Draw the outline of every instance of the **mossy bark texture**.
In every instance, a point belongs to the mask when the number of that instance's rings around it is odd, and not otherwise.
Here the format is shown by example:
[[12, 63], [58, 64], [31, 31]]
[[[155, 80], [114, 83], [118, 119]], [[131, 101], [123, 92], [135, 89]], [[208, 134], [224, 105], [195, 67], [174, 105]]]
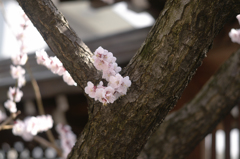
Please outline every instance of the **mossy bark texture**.
[[[162, 122], [168, 113], [174, 106], [198, 67], [201, 65], [202, 61], [209, 49], [214, 38], [226, 22], [240, 10], [240, 4], [239, 0], [233, 0], [229, 1], [223, 0], [168, 0], [165, 6], [148, 35], [144, 43], [125, 69], [121, 72], [123, 76], [128, 75], [132, 81], [132, 85], [128, 91], [127, 95], [120, 98], [115, 103], [104, 106], [89, 98], [89, 120], [68, 158], [80, 158], [101, 159], [136, 158], [152, 133]], [[91, 58], [92, 54], [85, 44], [78, 38], [63, 16], [57, 9], [50, 0], [17, 0], [23, 9], [33, 23], [39, 31], [52, 50], [59, 58], [78, 84], [82, 89], [87, 85], [87, 81], [92, 81], [96, 83], [101, 77], [100, 73], [94, 68]]]

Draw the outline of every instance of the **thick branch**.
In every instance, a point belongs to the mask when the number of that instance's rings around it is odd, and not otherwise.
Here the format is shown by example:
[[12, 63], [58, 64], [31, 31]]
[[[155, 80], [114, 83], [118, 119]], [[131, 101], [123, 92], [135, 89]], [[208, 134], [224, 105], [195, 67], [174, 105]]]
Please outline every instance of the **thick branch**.
[[89, 49], [75, 33], [71, 28], [68, 23], [64, 16], [60, 13], [54, 5], [51, 0], [18, 0], [18, 2], [34, 25], [39, 31], [50, 48], [63, 63], [64, 66], [69, 72], [81, 88], [84, 88], [88, 80], [95, 81], [100, 78], [98, 74], [92, 63], [91, 58], [92, 54]]
[[[113, 104], [107, 106], [97, 105], [91, 105], [92, 108], [89, 121], [69, 156], [69, 158], [136, 158], [151, 134], [164, 119], [167, 114], [176, 103], [195, 71], [201, 64], [202, 60], [209, 49], [214, 37], [219, 31], [227, 20], [234, 15], [235, 11], [240, 10], [240, 2], [237, 0], [228, 1], [224, 0], [204, 0], [200, 1], [196, 0], [169, 0], [166, 4], [164, 9], [141, 48], [125, 70], [123, 74], [128, 74], [132, 81], [132, 85], [127, 95], [118, 100]], [[89, 59], [91, 54], [86, 47], [69, 27], [66, 21], [49, 0], [18, 0], [25, 11], [46, 40], [53, 51], [60, 59], [73, 76], [73, 77], [82, 88], [86, 85], [87, 80], [94, 80], [98, 75]]]
[[139, 158], [143, 159], [148, 158], [148, 159], [159, 158], [163, 159], [176, 158], [185, 158], [188, 153], [209, 133], [210, 133], [217, 123], [227, 115], [233, 107], [240, 103], [240, 97], [240, 49], [235, 54], [231, 56], [219, 70], [208, 82], [191, 102], [187, 104], [181, 109], [168, 115], [166, 119], [158, 129], [151, 137], [149, 141], [148, 141]]
[[94, 106], [93, 117], [86, 126], [69, 157], [70, 158], [136, 158], [151, 134], [164, 119], [167, 114], [176, 103], [197, 68], [201, 65], [202, 61], [209, 49], [214, 38], [227, 20], [234, 15], [236, 9], [240, 10], [240, 6], [239, 1], [228, 1], [222, 0], [206, 1], [188, 0], [190, 1], [170, 0], [166, 5], [149, 34], [143, 45], [127, 67], [123, 72], [129, 76], [133, 83], [127, 95], [111, 105], [98, 107]]

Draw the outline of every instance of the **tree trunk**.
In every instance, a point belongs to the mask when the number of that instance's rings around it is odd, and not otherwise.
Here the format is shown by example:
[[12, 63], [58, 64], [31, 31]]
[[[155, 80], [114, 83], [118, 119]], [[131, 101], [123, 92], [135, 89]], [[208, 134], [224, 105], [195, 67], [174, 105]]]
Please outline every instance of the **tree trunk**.
[[[89, 120], [68, 158], [92, 158], [96, 159], [109, 158], [136, 158], [152, 133], [161, 123], [180, 97], [184, 89], [201, 63], [206, 54], [209, 49], [214, 38], [227, 20], [231, 18], [240, 8], [240, 2], [237, 0], [228, 1], [224, 0], [204, 0], [200, 1], [194, 0], [168, 0], [163, 10], [142, 46], [130, 62], [128, 66], [124, 69], [122, 75], [128, 75], [132, 81], [132, 85], [128, 91], [127, 95], [111, 104], [104, 106], [99, 103], [89, 99]], [[89, 50], [70, 28], [65, 19], [57, 10], [51, 1], [47, 0], [18, 0], [19, 3], [42, 35], [49, 46], [62, 62], [78, 84], [82, 89], [87, 85], [87, 81], [91, 80], [96, 83], [100, 78], [100, 74], [93, 66], [91, 58], [91, 53]]]
[[240, 103], [240, 59], [240, 50], [239, 50], [229, 58], [221, 67], [218, 71], [204, 86], [194, 99], [177, 112], [174, 112], [167, 116], [165, 120], [158, 129], [151, 137], [145, 146], [139, 158], [140, 159], [154, 159], [159, 158], [163, 159], [178, 158], [185, 158], [188, 153], [209, 133], [213, 130], [219, 121], [225, 117], [230, 111], [233, 107]]

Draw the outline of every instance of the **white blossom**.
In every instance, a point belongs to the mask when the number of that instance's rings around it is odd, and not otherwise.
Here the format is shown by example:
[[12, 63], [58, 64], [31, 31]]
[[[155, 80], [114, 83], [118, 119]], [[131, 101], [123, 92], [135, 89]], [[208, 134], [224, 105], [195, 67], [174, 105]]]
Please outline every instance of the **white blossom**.
[[31, 140], [33, 136], [40, 132], [46, 131], [51, 128], [52, 128], [53, 124], [53, 121], [51, 116], [49, 115], [40, 115], [42, 116], [32, 117], [28, 117], [23, 120], [25, 121], [17, 120], [13, 127], [13, 129], [12, 131], [14, 135], [17, 135], [23, 137], [23, 139], [27, 141]]
[[17, 120], [14, 124], [13, 128], [12, 129], [12, 133], [17, 136], [21, 136], [25, 141], [31, 141], [33, 139], [33, 135], [30, 133], [26, 131], [26, 125], [23, 121], [19, 120]]
[[16, 113], [17, 111], [16, 105], [15, 102], [14, 102], [11, 100], [7, 100], [4, 104], [5, 108], [7, 109], [12, 113]]
[[115, 95], [114, 97], [115, 90], [111, 87], [109, 86], [105, 88], [105, 98], [107, 101], [107, 103], [113, 103], [116, 99]]
[[103, 86], [103, 82], [101, 81], [97, 87], [93, 85], [93, 83], [89, 81], [86, 86], [85, 89], [86, 94], [105, 105], [108, 103], [112, 103], [121, 96], [126, 94], [127, 93], [127, 89], [131, 86], [131, 81], [130, 81], [128, 76], [127, 76], [123, 78], [119, 73], [121, 69], [116, 62], [116, 59], [111, 52], [109, 52], [101, 47], [100, 47], [95, 50], [93, 57], [94, 65], [95, 66], [97, 70], [102, 71], [102, 78], [106, 79], [109, 82], [107, 87]]
[[68, 72], [69, 71], [65, 71], [63, 74], [63, 78], [64, 82], [65, 82], [69, 85], [73, 85], [77, 86], [77, 83], [76, 83]]
[[28, 59], [28, 57], [27, 53], [18, 53], [20, 54], [13, 55], [11, 58], [14, 65], [25, 65]]
[[47, 67], [50, 65], [50, 61], [52, 60], [50, 60], [48, 55], [44, 49], [36, 51], [36, 55], [37, 63], [43, 65]]
[[95, 95], [97, 87], [96, 86], [95, 87], [93, 83], [89, 81], [88, 83], [87, 81], [87, 87], [86, 85], [85, 90], [86, 94], [88, 94], [91, 98], [95, 98]]
[[128, 76], [124, 77], [121, 84], [117, 89], [118, 92], [124, 95], [127, 93], [127, 89], [131, 86], [131, 81], [130, 81]]
[[21, 66], [16, 66], [16, 67], [12, 65], [10, 67], [10, 72], [12, 76], [12, 78], [16, 79], [19, 78], [19, 77], [24, 75], [26, 71], [25, 72], [25, 68], [24, 70]]
[[123, 77], [119, 74], [114, 75], [116, 76], [111, 76], [109, 79], [109, 86], [114, 87], [112, 88], [117, 88], [121, 86], [123, 79]]
[[76, 135], [71, 131], [71, 127], [69, 125], [65, 125], [59, 124], [56, 127], [56, 131], [58, 132], [61, 145], [61, 146], [63, 153], [63, 157], [66, 158], [67, 158], [67, 156], [72, 149], [72, 148], [74, 145], [76, 141]]
[[240, 15], [239, 13], [236, 17], [240, 25]]
[[19, 76], [17, 80], [18, 84], [19, 89], [20, 88], [25, 85], [26, 81], [25, 76]]
[[[231, 41], [236, 43], [240, 44], [240, 29], [231, 29], [230, 33], [229, 31], [229, 36], [231, 39]], [[240, 25], [240, 14], [236, 16], [237, 19]]]
[[240, 45], [240, 29], [231, 29], [231, 31], [229, 33], [229, 37], [231, 38], [232, 42], [239, 43]]
[[50, 65], [49, 63], [48, 67], [54, 74], [57, 74], [58, 73], [60, 68], [63, 67], [62, 62], [55, 56], [53, 57], [48, 58], [50, 59]]
[[13, 87], [9, 87], [8, 96], [11, 101], [20, 102], [23, 95], [23, 93], [19, 88]]

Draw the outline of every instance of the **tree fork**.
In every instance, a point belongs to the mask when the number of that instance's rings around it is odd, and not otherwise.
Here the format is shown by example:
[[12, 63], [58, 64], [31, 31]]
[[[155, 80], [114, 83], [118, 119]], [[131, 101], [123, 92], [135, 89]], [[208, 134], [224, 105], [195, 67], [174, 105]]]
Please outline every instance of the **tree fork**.
[[[68, 158], [136, 158], [152, 133], [161, 123], [180, 97], [183, 91], [197, 69], [201, 64], [204, 57], [209, 49], [214, 38], [223, 26], [223, 24], [240, 10], [240, 5], [238, 0], [229, 1], [221, 0], [204, 1], [190, 0], [168, 0], [164, 8], [140, 49], [132, 59], [129, 64], [123, 71], [122, 75], [128, 75], [132, 81], [132, 85], [128, 91], [127, 95], [116, 101], [115, 103], [103, 106], [90, 100], [89, 113], [89, 120]], [[42, 35], [49, 46], [62, 62], [79, 86], [83, 89], [89, 80], [95, 82], [100, 79], [100, 75], [93, 66], [91, 59], [91, 53], [87, 47], [76, 35], [69, 26], [62, 14], [58, 12], [51, 1], [47, 0], [17, 0], [27, 15]]]

